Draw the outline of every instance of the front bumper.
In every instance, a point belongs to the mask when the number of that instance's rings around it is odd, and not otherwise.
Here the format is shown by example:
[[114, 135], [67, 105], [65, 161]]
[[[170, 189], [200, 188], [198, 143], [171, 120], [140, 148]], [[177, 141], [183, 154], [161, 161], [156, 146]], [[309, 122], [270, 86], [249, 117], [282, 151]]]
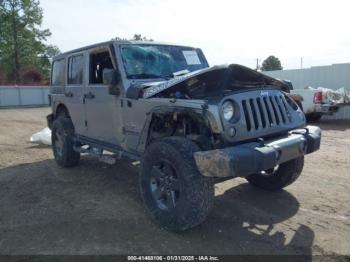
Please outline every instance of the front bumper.
[[330, 115], [335, 113], [339, 110], [339, 106], [335, 105], [327, 104], [316, 104], [314, 110], [315, 113], [328, 114]]
[[261, 139], [260, 141], [243, 144], [227, 148], [205, 151], [195, 152], [194, 157], [197, 167], [203, 176], [212, 177], [244, 177], [265, 170], [271, 169], [277, 165], [313, 152], [320, 148], [321, 134], [321, 128], [314, 126], [307, 126], [307, 127], [290, 131], [287, 136], [278, 139], [274, 139], [265, 141]]

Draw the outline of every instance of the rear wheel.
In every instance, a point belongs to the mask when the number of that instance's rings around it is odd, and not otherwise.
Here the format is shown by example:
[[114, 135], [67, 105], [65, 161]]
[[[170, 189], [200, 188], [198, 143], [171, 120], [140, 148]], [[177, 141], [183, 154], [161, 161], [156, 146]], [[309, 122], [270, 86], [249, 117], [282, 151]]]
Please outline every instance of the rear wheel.
[[279, 190], [295, 182], [300, 175], [303, 169], [304, 163], [304, 156], [288, 161], [279, 165], [274, 168], [269, 170], [263, 171], [257, 174], [250, 175], [246, 178], [250, 184], [263, 189], [273, 191]]
[[140, 176], [140, 184], [142, 196], [147, 209], [154, 220], [159, 224], [166, 229], [176, 231], [182, 231], [195, 226], [203, 222], [207, 216], [213, 203], [214, 193], [214, 187], [212, 180], [201, 175], [197, 169], [193, 157], [193, 153], [200, 150], [198, 146], [189, 140], [177, 137], [171, 137], [156, 141], [149, 145], [145, 152], [141, 163]]
[[80, 153], [74, 150], [74, 127], [72, 122], [69, 118], [62, 116], [58, 116], [54, 121], [52, 127], [52, 134], [51, 138], [54, 157], [58, 165], [65, 167], [70, 167], [75, 166], [79, 163], [80, 157]]

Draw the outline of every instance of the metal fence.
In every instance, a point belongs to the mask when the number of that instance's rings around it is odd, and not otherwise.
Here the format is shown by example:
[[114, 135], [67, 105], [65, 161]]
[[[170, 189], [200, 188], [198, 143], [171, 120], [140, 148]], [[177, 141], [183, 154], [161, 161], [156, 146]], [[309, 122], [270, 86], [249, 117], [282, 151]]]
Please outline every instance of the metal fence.
[[[344, 64], [335, 64], [328, 66], [320, 66], [303, 69], [284, 70], [263, 72], [266, 74], [273, 77], [281, 79], [289, 80], [292, 82], [295, 89], [302, 89], [306, 86], [311, 86], [315, 88], [319, 87], [323, 87], [328, 88], [335, 90], [344, 87], [348, 91], [350, 91], [350, 63], [346, 63]], [[322, 118], [329, 119], [350, 119], [350, 106], [345, 106], [340, 109], [337, 113], [332, 116], [325, 116]]]
[[44, 106], [48, 106], [49, 102], [48, 98], [49, 90], [48, 86], [0, 86], [0, 108], [13, 107], [29, 107]]
[[[350, 63], [345, 64], [336, 64], [328, 66], [320, 66], [303, 69], [284, 70], [264, 72], [266, 74], [276, 78], [290, 80], [292, 82], [295, 89], [300, 89], [306, 86], [318, 87], [320, 86], [336, 90], [342, 87], [350, 91]], [[48, 86], [0, 86], [0, 108], [9, 107], [21, 107], [47, 106], [49, 102], [48, 98], [49, 90]], [[331, 119], [350, 119], [350, 105], [342, 108], [334, 116], [324, 116], [324, 118]]]

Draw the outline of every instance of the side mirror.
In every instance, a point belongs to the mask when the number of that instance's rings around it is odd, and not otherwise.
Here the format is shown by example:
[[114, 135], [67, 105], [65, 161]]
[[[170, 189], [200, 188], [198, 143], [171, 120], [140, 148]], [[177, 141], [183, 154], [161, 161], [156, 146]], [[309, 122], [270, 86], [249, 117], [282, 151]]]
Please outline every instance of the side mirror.
[[103, 72], [103, 83], [107, 85], [108, 85], [109, 90], [109, 94], [116, 95], [120, 95], [120, 90], [119, 86], [120, 82], [120, 76], [118, 71], [114, 69], [104, 69]]

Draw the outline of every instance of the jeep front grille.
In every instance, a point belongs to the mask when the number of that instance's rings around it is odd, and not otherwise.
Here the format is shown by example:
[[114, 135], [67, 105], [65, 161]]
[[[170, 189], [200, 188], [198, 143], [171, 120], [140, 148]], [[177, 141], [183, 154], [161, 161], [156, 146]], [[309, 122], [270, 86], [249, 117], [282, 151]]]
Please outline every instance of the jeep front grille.
[[273, 96], [266, 96], [248, 99], [242, 100], [242, 107], [246, 122], [246, 127], [248, 132], [255, 130], [265, 129], [270, 127], [283, 125], [291, 122], [291, 117], [286, 99], [283, 95], [277, 95]]

